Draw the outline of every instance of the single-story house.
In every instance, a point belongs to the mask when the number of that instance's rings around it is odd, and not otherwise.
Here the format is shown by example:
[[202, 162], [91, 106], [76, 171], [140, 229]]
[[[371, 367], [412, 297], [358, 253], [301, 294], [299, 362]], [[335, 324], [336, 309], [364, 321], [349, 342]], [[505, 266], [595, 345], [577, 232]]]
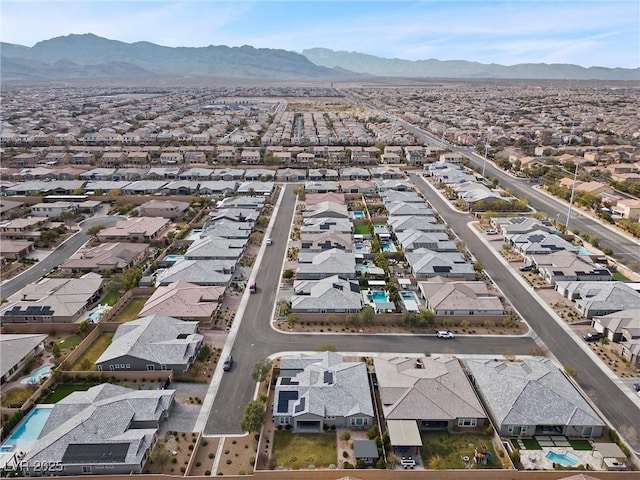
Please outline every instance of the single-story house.
[[129, 219], [117, 222], [115, 226], [106, 228], [97, 233], [97, 238], [101, 241], [134, 240], [149, 241], [160, 237], [170, 226], [170, 220], [160, 217], [135, 217]]
[[363, 298], [357, 281], [336, 275], [319, 280], [295, 280], [293, 289], [294, 293], [291, 299], [292, 312], [297, 313], [359, 313], [363, 307]]
[[28, 360], [44, 350], [44, 343], [47, 337], [47, 334], [0, 334], [0, 384], [4, 384], [12, 375], [23, 367]]
[[302, 354], [280, 358], [280, 374], [276, 382], [272, 415], [275, 425], [282, 426], [291, 425], [295, 433], [315, 433], [322, 432], [324, 427], [334, 426], [339, 428], [368, 429], [374, 424], [374, 411], [370, 391], [366, 364], [362, 362], [346, 362], [341, 355], [331, 352], [323, 352], [310, 355]]
[[201, 286], [182, 281], [178, 281], [165, 286], [159, 286], [145, 303], [138, 316], [145, 317], [154, 314], [162, 314], [185, 321], [210, 322], [217, 311], [226, 288], [222, 286]]
[[149, 248], [149, 244], [139, 243], [113, 242], [115, 243], [102, 243], [94, 247], [86, 246], [82, 248], [62, 263], [60, 270], [62, 273], [69, 274], [81, 272], [93, 272], [100, 273], [104, 271], [109, 271], [113, 273], [122, 273], [128, 268], [136, 264], [143, 259]]
[[150, 217], [161, 217], [170, 219], [182, 215], [189, 208], [190, 204], [187, 202], [183, 202], [171, 200], [150, 200], [139, 206], [139, 211], [141, 216]]
[[481, 281], [447, 281], [441, 277], [437, 277], [428, 282], [418, 282], [418, 288], [427, 308], [440, 316], [453, 315], [504, 315], [504, 308], [498, 296], [490, 294], [486, 284]]

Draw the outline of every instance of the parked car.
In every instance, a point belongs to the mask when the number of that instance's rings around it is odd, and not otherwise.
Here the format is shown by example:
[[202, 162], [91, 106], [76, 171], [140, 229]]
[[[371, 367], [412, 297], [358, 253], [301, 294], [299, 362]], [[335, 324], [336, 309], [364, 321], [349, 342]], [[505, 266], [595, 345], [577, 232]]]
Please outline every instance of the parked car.
[[519, 267], [519, 270], [525, 272], [530, 271], [532, 270], [534, 266], [531, 264], [527, 264], [529, 265], [524, 265]]
[[636, 392], [640, 392], [640, 382], [633, 384], [633, 387]]
[[438, 331], [436, 335], [437, 335], [438, 338], [451, 339], [455, 338], [454, 337], [454, 335], [449, 331]]
[[599, 340], [605, 337], [603, 333], [595, 332], [590, 332], [583, 335], [583, 339], [588, 342], [598, 341]]
[[231, 355], [229, 355], [225, 360], [223, 364], [223, 371], [229, 371], [231, 368], [233, 364], [233, 359]]
[[489, 229], [491, 230], [487, 230], [486, 233], [488, 235], [498, 235], [499, 233], [498, 231], [494, 229]]

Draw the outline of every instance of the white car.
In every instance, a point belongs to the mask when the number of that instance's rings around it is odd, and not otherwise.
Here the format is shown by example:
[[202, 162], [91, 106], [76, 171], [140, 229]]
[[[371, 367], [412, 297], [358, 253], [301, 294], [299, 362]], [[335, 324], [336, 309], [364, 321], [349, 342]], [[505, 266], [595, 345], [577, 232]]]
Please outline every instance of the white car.
[[438, 331], [436, 335], [437, 335], [438, 338], [451, 339], [455, 338], [454, 337], [454, 335], [449, 331]]
[[272, 245], [272, 240], [269, 238], [266, 239], [266, 244], [267, 246]]

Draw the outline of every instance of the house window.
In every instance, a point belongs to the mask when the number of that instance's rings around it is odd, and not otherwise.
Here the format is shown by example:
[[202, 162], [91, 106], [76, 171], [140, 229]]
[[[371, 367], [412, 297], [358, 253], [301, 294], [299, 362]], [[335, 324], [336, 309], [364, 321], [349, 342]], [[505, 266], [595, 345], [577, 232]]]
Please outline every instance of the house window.
[[279, 424], [282, 425], [288, 425], [289, 423], [289, 418], [287, 417], [279, 417]]
[[361, 426], [368, 425], [368, 419], [366, 418], [360, 417], [350, 418], [350, 425], [353, 426]]
[[155, 366], [153, 365], [147, 365], [147, 371], [153, 371], [155, 370]]
[[92, 472], [92, 467], [90, 466], [82, 466], [82, 473], [85, 474], [91, 474]]
[[458, 426], [461, 427], [476, 427], [477, 425], [477, 419], [473, 418], [462, 418], [458, 419]]

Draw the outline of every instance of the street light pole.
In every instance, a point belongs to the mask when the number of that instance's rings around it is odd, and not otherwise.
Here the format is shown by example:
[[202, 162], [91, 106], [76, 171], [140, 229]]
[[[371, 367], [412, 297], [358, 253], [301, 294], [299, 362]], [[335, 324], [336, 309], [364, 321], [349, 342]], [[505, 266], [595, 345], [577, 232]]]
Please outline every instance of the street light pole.
[[488, 149], [489, 145], [488, 143], [485, 143], [485, 150], [483, 166], [482, 171], [482, 175], [483, 179], [485, 177], [485, 173], [487, 158]]
[[569, 204], [566, 223], [565, 228], [565, 232], [569, 232], [569, 224], [572, 211], [572, 206], [574, 198], [575, 191], [577, 178], [578, 166], [576, 163], [575, 167], [574, 176], [571, 194]]

